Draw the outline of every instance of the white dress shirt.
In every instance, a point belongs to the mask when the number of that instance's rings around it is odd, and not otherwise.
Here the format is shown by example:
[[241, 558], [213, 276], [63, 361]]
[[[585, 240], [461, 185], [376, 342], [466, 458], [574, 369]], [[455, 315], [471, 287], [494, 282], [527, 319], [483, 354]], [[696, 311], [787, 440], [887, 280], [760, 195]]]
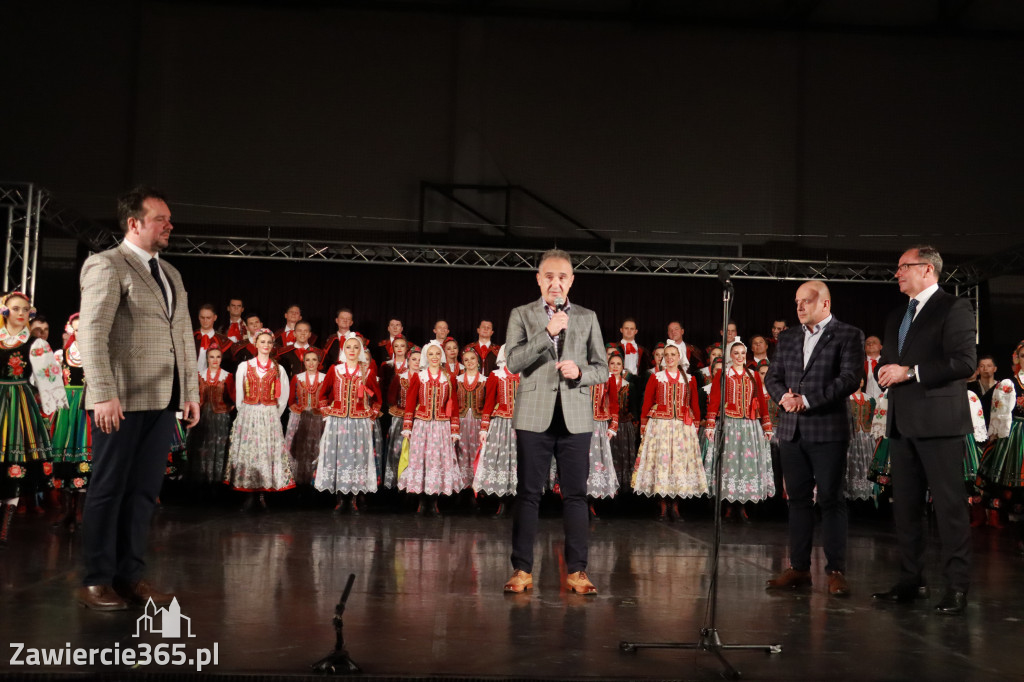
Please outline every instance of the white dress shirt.
[[159, 267], [159, 254], [151, 255], [143, 249], [129, 240], [125, 239], [124, 244], [134, 253], [138, 256], [147, 272], [150, 270], [149, 261], [154, 258], [157, 260], [158, 268], [160, 275], [160, 283], [167, 295], [168, 309], [168, 315], [174, 308], [174, 291], [162, 267]]

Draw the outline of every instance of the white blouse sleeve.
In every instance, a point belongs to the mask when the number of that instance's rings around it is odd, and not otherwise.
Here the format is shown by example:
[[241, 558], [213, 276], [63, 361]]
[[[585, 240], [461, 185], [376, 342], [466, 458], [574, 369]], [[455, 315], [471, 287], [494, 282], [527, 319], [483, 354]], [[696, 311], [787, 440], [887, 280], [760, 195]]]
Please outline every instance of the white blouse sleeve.
[[1008, 437], [1012, 420], [1012, 411], [1017, 399], [1013, 383], [1010, 379], [1005, 379], [997, 385], [993, 392], [989, 430], [988, 435], [995, 438], [1003, 438]]
[[278, 406], [279, 416], [281, 416], [287, 408], [290, 391], [290, 382], [283, 366], [278, 365], [280, 382], [281, 388], [280, 395], [278, 399]]
[[988, 437], [987, 429], [984, 418], [984, 412], [980, 401], [977, 395], [973, 391], [967, 390], [968, 396], [973, 428], [973, 435], [976, 442], [981, 443], [986, 441]]
[[236, 407], [239, 412], [248, 407], [244, 401], [246, 396], [244, 392], [245, 378], [248, 368], [248, 362], [241, 364], [236, 371], [235, 376], [235, 401]]

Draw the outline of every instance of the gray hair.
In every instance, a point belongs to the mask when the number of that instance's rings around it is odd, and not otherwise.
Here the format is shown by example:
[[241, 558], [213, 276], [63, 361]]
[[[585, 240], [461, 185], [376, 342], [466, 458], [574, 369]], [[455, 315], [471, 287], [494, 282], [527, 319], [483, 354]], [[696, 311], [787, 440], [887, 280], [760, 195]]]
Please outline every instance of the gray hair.
[[544, 262], [550, 259], [563, 259], [570, 263], [570, 272], [572, 272], [572, 259], [569, 253], [563, 250], [557, 248], [553, 248], [543, 253], [538, 264], [538, 269], [543, 266]]
[[941, 275], [943, 266], [943, 260], [937, 249], [930, 245], [916, 245], [911, 247], [911, 250], [917, 250], [919, 259], [932, 265], [933, 266], [937, 276]]

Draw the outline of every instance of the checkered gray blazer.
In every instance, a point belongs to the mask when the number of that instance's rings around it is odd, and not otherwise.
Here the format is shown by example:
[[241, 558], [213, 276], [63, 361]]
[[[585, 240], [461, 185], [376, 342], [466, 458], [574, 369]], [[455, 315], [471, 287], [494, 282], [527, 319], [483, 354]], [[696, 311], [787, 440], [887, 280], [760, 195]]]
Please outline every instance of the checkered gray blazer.
[[182, 402], [199, 402], [197, 360], [188, 309], [187, 295], [178, 271], [161, 258], [160, 266], [174, 290], [174, 311], [168, 317], [162, 291], [149, 270], [133, 252], [123, 244], [87, 258], [80, 274], [81, 306], [77, 337], [87, 384], [86, 407], [91, 410], [96, 403], [119, 397], [123, 411], [159, 410], [168, 407], [172, 391], [174, 366], [178, 369]]
[[569, 321], [561, 359], [574, 361], [582, 370], [581, 380], [575, 385], [562, 377], [555, 367], [557, 361], [555, 347], [545, 329], [549, 321], [541, 298], [533, 303], [518, 307], [512, 311], [507, 328], [505, 348], [508, 371], [520, 374], [520, 383], [513, 419], [513, 428], [540, 433], [548, 429], [553, 415], [556, 395], [560, 396], [563, 415], [567, 429], [576, 434], [594, 430], [594, 423], [589, 386], [608, 381], [608, 369], [602, 335], [594, 312], [573, 303], [568, 309]]
[[773, 400], [778, 404], [790, 388], [808, 399], [809, 408], [800, 413], [790, 413], [780, 410], [780, 420], [776, 433], [781, 440], [792, 441], [797, 437], [809, 442], [823, 442], [850, 439], [850, 432], [847, 399], [856, 390], [864, 376], [865, 353], [863, 331], [840, 321], [834, 317], [826, 326], [805, 367], [803, 361], [804, 332], [801, 325], [780, 333], [776, 351], [765, 379], [766, 386]]

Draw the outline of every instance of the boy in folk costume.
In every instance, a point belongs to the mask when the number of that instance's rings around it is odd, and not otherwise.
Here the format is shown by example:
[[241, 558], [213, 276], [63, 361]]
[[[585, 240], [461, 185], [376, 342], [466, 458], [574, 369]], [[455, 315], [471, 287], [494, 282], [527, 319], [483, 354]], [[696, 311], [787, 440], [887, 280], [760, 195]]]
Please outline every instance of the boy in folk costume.
[[[286, 348], [295, 344], [297, 340], [296, 333], [296, 329], [298, 325], [302, 320], [301, 308], [297, 305], [293, 304], [288, 307], [284, 315], [286, 323], [284, 327], [275, 331], [275, 348], [279, 350]], [[307, 340], [310, 345], [315, 344], [316, 340], [316, 335], [311, 333]]]
[[[285, 445], [292, 458], [292, 468], [296, 485], [307, 486], [312, 484], [320, 451], [320, 442], [324, 427], [324, 420], [320, 405], [325, 399], [325, 393], [327, 388], [326, 375], [318, 370], [321, 358], [319, 349], [307, 347], [301, 351], [303, 355], [304, 371], [296, 373], [291, 380], [289, 395], [289, 419], [285, 434]], [[296, 328], [301, 330], [305, 323], [301, 321]], [[298, 350], [294, 349], [290, 353], [295, 354]]]
[[287, 407], [289, 395], [289, 383], [285, 371], [271, 356], [273, 349], [273, 334], [268, 328], [258, 330], [253, 338], [257, 352], [257, 356], [240, 364], [235, 374], [235, 391], [238, 413], [232, 429], [227, 464], [225, 468], [225, 483], [237, 490], [249, 493], [243, 507], [243, 511], [252, 507], [257, 500], [261, 509], [266, 509], [265, 492], [292, 489], [295, 485], [280, 419]]
[[277, 349], [276, 359], [284, 368], [289, 378], [306, 371], [305, 358], [307, 351], [312, 350], [320, 357], [319, 351], [312, 344], [311, 328], [308, 322], [301, 320], [295, 324], [294, 330], [291, 334], [289, 343]]
[[481, 371], [487, 376], [497, 368], [497, 356], [499, 349], [498, 345], [494, 343], [492, 339], [494, 331], [493, 321], [486, 319], [480, 321], [476, 331], [478, 335], [477, 341], [472, 345], [476, 350], [481, 359]]
[[365, 360], [363, 342], [357, 334], [350, 332], [342, 347], [342, 359], [327, 372], [325, 398], [322, 402], [322, 411], [325, 417], [325, 426], [320, 442], [320, 455], [314, 485], [318, 490], [334, 492], [337, 497], [336, 511], [342, 511], [347, 498], [350, 513], [360, 514], [357, 494], [377, 492], [378, 482], [374, 436], [374, 424], [381, 403], [379, 387], [373, 366]]
[[235, 378], [221, 366], [226, 347], [222, 347], [217, 341], [213, 341], [205, 351], [206, 366], [199, 374], [200, 410], [200, 421], [188, 434], [187, 445], [190, 480], [203, 486], [224, 482], [228, 441], [230, 436], [235, 399]]
[[255, 335], [264, 328], [259, 315], [251, 311], [245, 315], [245, 337], [233, 345], [231, 351], [227, 354], [222, 362], [222, 366], [229, 372], [235, 373], [240, 366], [258, 355]]
[[229, 349], [234, 342], [226, 335], [215, 331], [214, 325], [218, 319], [213, 304], [207, 303], [200, 306], [197, 316], [200, 328], [193, 332], [196, 345], [197, 359], [197, 367], [200, 372], [206, 369], [206, 351], [214, 343], [223, 351]]
[[460, 439], [457, 391], [455, 379], [443, 368], [443, 350], [440, 342], [434, 340], [425, 345], [423, 353], [426, 358], [426, 367], [412, 375], [407, 395], [402, 435], [409, 440], [408, 466], [399, 472], [398, 489], [423, 494], [417, 513], [440, 514], [437, 499], [439, 495], [452, 495], [464, 488], [454, 443]]
[[488, 376], [486, 384], [486, 394], [480, 429], [481, 448], [472, 483], [473, 490], [478, 493], [492, 495], [500, 500], [495, 516], [504, 516], [508, 509], [505, 500], [514, 496], [517, 488], [517, 436], [512, 421], [519, 384], [519, 375], [508, 371], [505, 365], [504, 345], [498, 351], [496, 363], [497, 369]]

